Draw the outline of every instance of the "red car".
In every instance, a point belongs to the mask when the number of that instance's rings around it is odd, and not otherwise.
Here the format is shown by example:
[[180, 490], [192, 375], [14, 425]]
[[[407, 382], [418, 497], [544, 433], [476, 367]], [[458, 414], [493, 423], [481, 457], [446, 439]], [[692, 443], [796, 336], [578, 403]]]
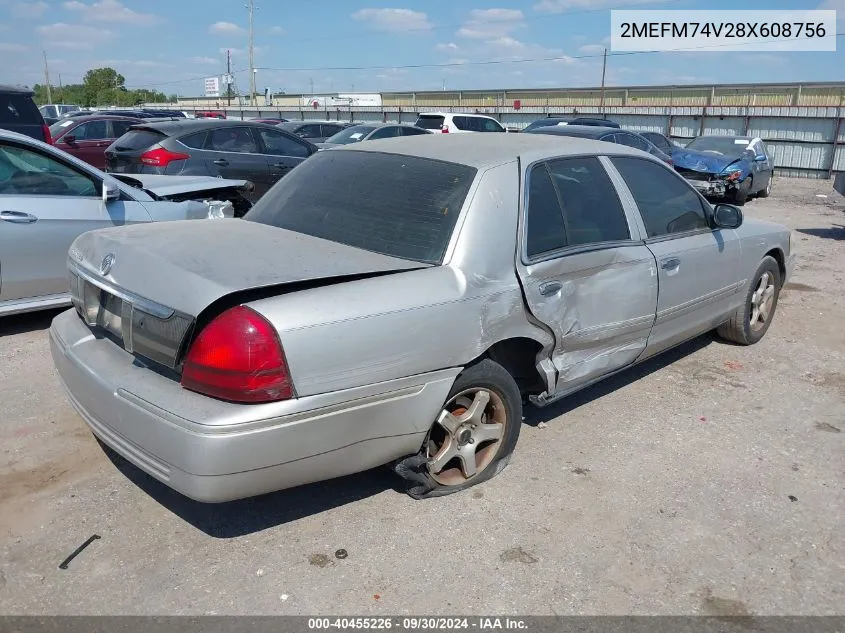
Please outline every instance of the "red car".
[[127, 132], [130, 126], [140, 123], [142, 119], [123, 116], [107, 115], [90, 115], [81, 117], [62, 119], [51, 126], [50, 130], [54, 146], [72, 155], [101, 170], [105, 168], [105, 150], [118, 138]]
[[225, 119], [227, 115], [223, 112], [219, 111], [197, 111], [195, 114], [195, 118], [201, 119], [204, 118], [210, 118]]

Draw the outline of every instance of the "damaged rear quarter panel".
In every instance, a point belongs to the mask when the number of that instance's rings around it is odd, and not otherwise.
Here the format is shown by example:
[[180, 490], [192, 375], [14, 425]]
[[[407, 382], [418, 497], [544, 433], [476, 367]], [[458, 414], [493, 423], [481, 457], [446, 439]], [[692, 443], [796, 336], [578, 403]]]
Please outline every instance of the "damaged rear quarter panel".
[[277, 327], [298, 396], [304, 396], [382, 382], [444, 368], [465, 366], [496, 342], [515, 337], [528, 337], [550, 347], [551, 335], [530, 322], [514, 267], [518, 205], [518, 166], [516, 161], [479, 173], [478, 184], [462, 212], [444, 265], [311, 289], [253, 302], [249, 305], [264, 315]]

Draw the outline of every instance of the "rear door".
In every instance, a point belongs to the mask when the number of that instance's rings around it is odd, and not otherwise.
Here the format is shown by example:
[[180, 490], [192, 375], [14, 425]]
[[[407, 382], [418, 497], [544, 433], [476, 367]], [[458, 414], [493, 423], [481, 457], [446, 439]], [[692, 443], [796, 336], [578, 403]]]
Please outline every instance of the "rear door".
[[536, 163], [528, 168], [523, 199], [525, 203], [521, 214], [520, 249], [517, 264], [527, 303], [533, 315], [553, 331], [555, 338], [552, 360], [557, 372], [557, 393], [567, 393], [634, 362], [644, 350], [654, 321], [658, 291], [654, 256], [642, 242], [632, 203], [623, 204], [601, 160], [596, 157], [572, 157]]
[[144, 206], [126, 196], [106, 204], [102, 201], [102, 181], [94, 175], [64, 161], [50, 152], [22, 144], [0, 140], [0, 302], [65, 294], [69, 291], [66, 268], [69, 245], [80, 233], [105, 227], [151, 221]]
[[253, 133], [253, 129], [247, 126], [217, 128], [210, 131], [206, 150], [202, 152], [210, 175], [228, 179], [245, 179], [251, 181], [255, 187], [251, 195], [252, 201], [256, 200], [267, 191], [278, 178], [271, 177], [269, 164], [267, 158], [262, 152], [259, 140]]
[[638, 208], [647, 247], [655, 254], [660, 291], [655, 322], [649, 342], [648, 356], [654, 354], [718, 326], [735, 306], [739, 285], [741, 246], [735, 230], [710, 229], [708, 220], [709, 204], [674, 170], [652, 160], [635, 157], [614, 157], [610, 160], [621, 176]]
[[257, 135], [261, 143], [263, 155], [268, 166], [270, 186], [280, 179], [309, 156], [313, 152], [309, 146], [282, 132], [272, 129], [257, 128], [253, 130]]

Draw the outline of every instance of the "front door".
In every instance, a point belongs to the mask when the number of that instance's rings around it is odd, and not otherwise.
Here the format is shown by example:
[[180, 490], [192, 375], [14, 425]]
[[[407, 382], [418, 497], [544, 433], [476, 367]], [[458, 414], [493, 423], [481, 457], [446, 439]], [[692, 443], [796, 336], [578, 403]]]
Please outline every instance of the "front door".
[[128, 198], [104, 203], [101, 194], [102, 182], [93, 175], [80, 170], [49, 153], [9, 141], [0, 141], [0, 302], [68, 294], [67, 260], [69, 247], [75, 238], [85, 231], [119, 225], [150, 221], [150, 217], [143, 205]]
[[527, 303], [533, 315], [553, 331], [555, 342], [552, 358], [557, 374], [557, 394], [569, 392], [634, 362], [644, 350], [654, 321], [658, 291], [654, 256], [643, 243], [632, 213], [632, 204], [626, 212], [604, 167], [597, 157], [558, 159], [530, 166], [527, 178], [527, 203], [522, 215], [521, 246], [517, 264]]
[[286, 175], [292, 169], [298, 165], [311, 154], [311, 149], [305, 143], [298, 140], [292, 135], [270, 128], [255, 130], [262, 145], [261, 151], [268, 167], [269, 173], [270, 186]]
[[55, 146], [100, 169], [105, 169], [105, 151], [114, 139], [109, 137], [108, 120], [95, 120], [80, 124], [58, 139]]
[[625, 182], [639, 210], [648, 247], [656, 258], [659, 288], [657, 313], [646, 356], [652, 355], [718, 326], [736, 306], [741, 253], [739, 240], [734, 230], [711, 230], [708, 219], [709, 205], [688, 183], [671, 169], [653, 161], [635, 157], [615, 157], [610, 160]]

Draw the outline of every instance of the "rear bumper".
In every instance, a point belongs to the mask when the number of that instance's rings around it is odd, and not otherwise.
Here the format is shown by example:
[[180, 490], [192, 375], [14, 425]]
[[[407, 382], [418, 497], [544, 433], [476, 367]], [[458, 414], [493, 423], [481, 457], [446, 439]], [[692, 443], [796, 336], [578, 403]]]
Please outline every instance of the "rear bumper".
[[98, 438], [141, 470], [190, 498], [205, 502], [220, 502], [247, 497], [366, 470], [417, 451], [460, 369], [450, 369], [353, 389], [277, 403], [258, 405], [240, 405], [219, 401], [182, 389], [178, 383], [145, 367], [111, 340], [95, 337], [72, 309], [56, 316], [50, 330], [52, 357], [72, 404]]

